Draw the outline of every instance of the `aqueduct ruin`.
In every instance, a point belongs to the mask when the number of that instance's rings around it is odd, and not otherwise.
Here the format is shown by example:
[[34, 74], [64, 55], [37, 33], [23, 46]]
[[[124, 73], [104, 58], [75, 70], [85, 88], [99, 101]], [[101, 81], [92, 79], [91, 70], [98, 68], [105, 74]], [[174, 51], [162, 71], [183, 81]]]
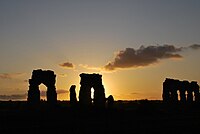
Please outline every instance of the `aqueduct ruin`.
[[99, 107], [105, 107], [105, 103], [106, 101], [104, 87], [102, 84], [102, 75], [96, 74], [87, 74], [84, 73], [80, 74], [81, 79], [80, 83], [81, 85], [79, 93], [79, 101], [82, 106], [88, 106], [92, 105], [91, 90], [92, 87], [94, 90], [94, 106]]
[[44, 71], [40, 69], [36, 70], [33, 70], [31, 79], [29, 79], [29, 85], [28, 96], [28, 100], [27, 98], [28, 102], [29, 102], [34, 104], [40, 102], [40, 93], [39, 86], [42, 82], [47, 88], [47, 102], [51, 103], [52, 104], [56, 103], [57, 101], [57, 95], [55, 85], [56, 80], [56, 76], [53, 71], [49, 70], [44, 70]]
[[[199, 87], [198, 83], [195, 81], [190, 82], [186, 81], [181, 81], [179, 80], [166, 78], [164, 82], [163, 83], [163, 95], [162, 93], [163, 101], [166, 102], [178, 102], [179, 100], [184, 103], [187, 102], [191, 102], [195, 101], [196, 102], [200, 102], [200, 98]], [[179, 93], [179, 97], [178, 96], [178, 91]], [[179, 99], [177, 98], [181, 98]]]

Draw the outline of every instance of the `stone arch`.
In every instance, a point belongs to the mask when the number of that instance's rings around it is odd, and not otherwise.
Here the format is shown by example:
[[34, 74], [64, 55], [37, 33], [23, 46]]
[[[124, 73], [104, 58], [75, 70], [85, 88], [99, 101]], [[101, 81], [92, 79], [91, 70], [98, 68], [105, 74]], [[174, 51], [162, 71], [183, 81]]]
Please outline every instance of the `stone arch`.
[[29, 79], [29, 83], [28, 98], [28, 102], [32, 103], [36, 103], [40, 102], [40, 93], [39, 86], [42, 82], [47, 88], [47, 102], [52, 103], [56, 103], [57, 101], [57, 95], [55, 85], [56, 79], [55, 81], [56, 76], [53, 71], [49, 70], [44, 70], [44, 71], [40, 69], [38, 70], [33, 70], [31, 79]]
[[163, 96], [163, 101], [168, 102], [177, 102], [178, 100], [178, 91], [179, 81], [177, 80], [166, 78], [166, 79], [163, 83], [163, 91], [162, 98]]
[[96, 74], [87, 74], [84, 73], [80, 74], [81, 79], [80, 83], [81, 85], [79, 93], [79, 101], [81, 105], [86, 106], [91, 106], [92, 104], [91, 92], [91, 88], [95, 89], [94, 90], [94, 96], [93, 103], [94, 101], [94, 106], [99, 107], [105, 107], [105, 100], [106, 102], [105, 95], [105, 90], [103, 85], [102, 84], [102, 75]]

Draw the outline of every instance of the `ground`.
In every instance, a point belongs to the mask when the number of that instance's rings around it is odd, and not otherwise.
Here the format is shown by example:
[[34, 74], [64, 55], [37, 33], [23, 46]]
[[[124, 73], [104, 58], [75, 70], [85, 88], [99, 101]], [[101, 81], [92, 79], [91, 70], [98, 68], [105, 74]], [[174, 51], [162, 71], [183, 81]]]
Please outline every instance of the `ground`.
[[44, 133], [46, 134], [50, 133], [63, 134], [84, 134], [82, 133], [91, 134], [101, 134], [108, 133], [110, 134], [119, 133], [123, 134], [128, 133], [132, 134], [145, 133], [164, 133], [168, 134], [175, 133], [198, 133], [199, 129], [200, 115], [200, 109], [199, 104], [165, 104], [161, 101], [155, 101], [142, 100], [138, 101], [115, 101], [113, 108], [97, 109], [93, 107], [85, 109], [78, 107], [70, 107], [69, 102], [65, 101], [61, 101], [55, 106], [48, 105], [46, 102], [43, 102], [39, 105], [35, 106], [31, 106], [26, 102], [21, 101], [21, 102], [14, 101], [0, 102], [0, 131], [2, 134], [11, 133], [16, 133], [23, 134], [21, 133], [32, 134]]

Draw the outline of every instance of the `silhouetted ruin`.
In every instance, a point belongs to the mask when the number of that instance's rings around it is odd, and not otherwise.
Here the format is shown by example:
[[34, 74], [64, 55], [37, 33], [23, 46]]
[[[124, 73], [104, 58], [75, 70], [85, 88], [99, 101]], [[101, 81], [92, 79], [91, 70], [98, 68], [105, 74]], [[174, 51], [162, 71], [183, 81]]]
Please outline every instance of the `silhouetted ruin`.
[[80, 83], [81, 85], [79, 93], [79, 101], [82, 106], [91, 106], [92, 104], [91, 92], [91, 88], [95, 89], [94, 90], [94, 106], [98, 107], [102, 108], [100, 107], [105, 107], [105, 101], [106, 101], [105, 97], [104, 86], [102, 84], [102, 75], [96, 74], [87, 74], [83, 73], [81, 74], [80, 75], [81, 79]]
[[28, 98], [28, 102], [35, 104], [36, 103], [40, 102], [40, 93], [39, 86], [42, 82], [47, 88], [47, 102], [52, 103], [50, 104], [55, 104], [57, 101], [57, 95], [55, 85], [56, 80], [56, 76], [53, 71], [49, 70], [46, 70], [44, 71], [40, 69], [38, 70], [33, 70], [32, 74], [32, 78], [30, 80], [29, 78], [29, 83]]
[[108, 99], [107, 97], [107, 106], [108, 108], [112, 108], [114, 104], [114, 99], [112, 95], [109, 95]]
[[[163, 83], [163, 95], [162, 93], [163, 101], [166, 102], [177, 102], [179, 101], [178, 97], [179, 98], [180, 97], [180, 102], [184, 102], [183, 103], [187, 102], [191, 102], [196, 101], [194, 102], [199, 102], [200, 100], [199, 86], [196, 81], [189, 82], [187, 81], [181, 81], [173, 79], [166, 78], [166, 79]], [[178, 91], [179, 93], [179, 97], [178, 96]]]
[[70, 88], [70, 104], [72, 107], [76, 105], [77, 104], [76, 91], [75, 90], [76, 86], [74, 85], [73, 84]]

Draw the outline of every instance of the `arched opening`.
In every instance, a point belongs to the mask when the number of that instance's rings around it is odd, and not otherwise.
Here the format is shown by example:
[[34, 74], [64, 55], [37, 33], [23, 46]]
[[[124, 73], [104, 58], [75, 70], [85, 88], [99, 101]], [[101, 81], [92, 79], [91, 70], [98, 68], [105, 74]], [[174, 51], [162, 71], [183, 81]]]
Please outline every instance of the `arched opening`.
[[40, 100], [42, 101], [46, 101], [47, 99], [47, 86], [42, 83], [39, 85], [40, 95]]
[[91, 90], [91, 94], [92, 104], [94, 101], [94, 88], [92, 86]]
[[193, 90], [192, 95], [192, 101], [195, 101], [195, 94]]
[[178, 101], [181, 101], [181, 94], [180, 90], [177, 91], [178, 97]]

